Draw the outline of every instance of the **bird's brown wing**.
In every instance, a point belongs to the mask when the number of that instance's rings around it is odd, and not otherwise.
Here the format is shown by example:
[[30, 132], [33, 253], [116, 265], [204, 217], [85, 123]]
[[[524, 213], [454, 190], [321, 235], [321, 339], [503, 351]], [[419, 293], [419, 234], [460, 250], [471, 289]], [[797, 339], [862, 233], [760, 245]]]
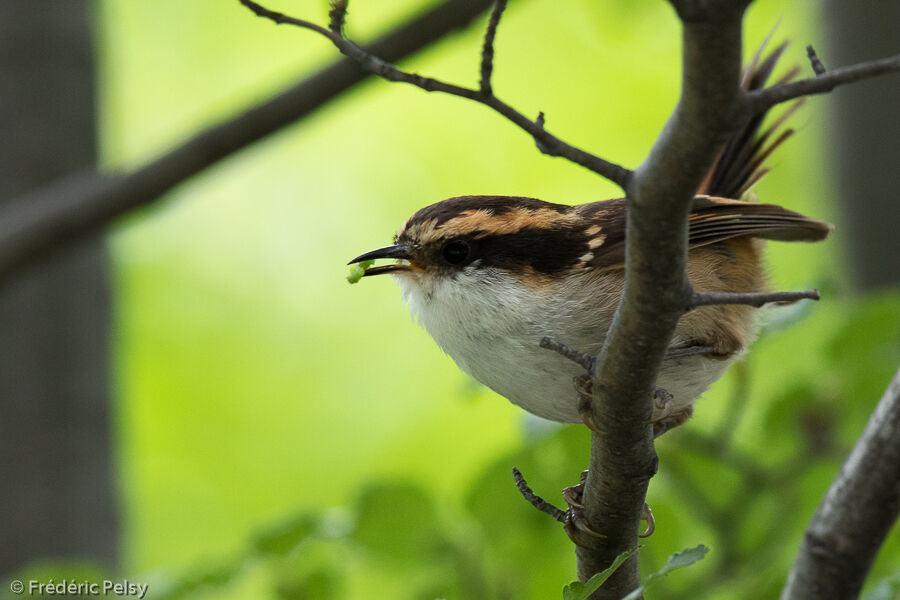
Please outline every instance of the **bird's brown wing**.
[[[786, 241], [818, 241], [824, 239], [832, 229], [830, 225], [778, 206], [728, 199], [740, 197], [769, 171], [763, 163], [777, 147], [793, 134], [793, 129], [782, 129], [782, 125], [799, 106], [799, 102], [790, 107], [766, 129], [762, 130], [765, 112], [758, 114], [733, 135], [721, 152], [695, 197], [689, 223], [689, 243], [691, 248], [705, 246], [740, 236]], [[625, 236], [625, 203], [622, 198], [579, 206], [574, 209], [591, 223], [594, 229], [591, 266], [595, 268], [618, 268], [624, 260]], [[763, 89], [788, 45], [784, 42], [764, 57], [765, 41], [745, 69], [740, 87], [747, 90]], [[778, 83], [790, 81], [799, 71], [794, 67], [781, 76]]]
[[824, 240], [832, 229], [831, 225], [776, 205], [748, 202], [703, 196], [696, 196], [689, 219], [689, 247], [694, 248], [741, 236], [750, 236], [769, 240], [814, 242]]
[[[696, 248], [713, 244], [741, 236], [748, 236], [770, 240], [815, 242], [825, 239], [832, 229], [830, 225], [776, 205], [765, 204], [705, 196], [695, 196], [689, 220], [689, 248]], [[589, 264], [594, 268], [608, 268], [618, 266], [624, 261], [625, 245], [625, 203], [622, 198], [577, 206], [577, 210], [590, 222], [595, 224], [593, 238], [603, 241], [592, 248], [593, 258]]]

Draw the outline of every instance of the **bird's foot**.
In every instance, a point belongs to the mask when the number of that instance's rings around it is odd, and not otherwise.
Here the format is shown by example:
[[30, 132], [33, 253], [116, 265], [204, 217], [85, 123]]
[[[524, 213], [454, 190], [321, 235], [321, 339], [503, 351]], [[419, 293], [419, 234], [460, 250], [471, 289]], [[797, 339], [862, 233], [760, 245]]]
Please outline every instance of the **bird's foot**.
[[[580, 546], [579, 537], [581, 532], [598, 538], [605, 538], [606, 536], [594, 530], [588, 525], [584, 516], [583, 494], [588, 472], [586, 469], [581, 475], [580, 482], [573, 486], [568, 487], [562, 490], [562, 495], [568, 507], [565, 516], [564, 526], [567, 534], [573, 542]], [[651, 509], [648, 504], [644, 503], [641, 519], [646, 521], [647, 525], [643, 532], [638, 535], [642, 538], [648, 537], [655, 531], [655, 520]]]
[[654, 415], [648, 422], [648, 424], [654, 424], [668, 418], [672, 413], [674, 409], [673, 395], [665, 389], [656, 387], [653, 394], [654, 407], [659, 413]]
[[593, 397], [592, 386], [592, 380], [590, 374], [583, 374], [574, 377], [573, 382], [578, 395], [577, 404], [577, 409], [585, 425], [592, 431], [603, 436], [603, 431], [595, 424], [592, 414], [592, 401]]
[[670, 430], [686, 422], [693, 415], [693, 406], [691, 405], [676, 411], [672, 411], [667, 415], [661, 418], [651, 420], [653, 427], [654, 438], [658, 437]]
[[562, 495], [568, 507], [565, 514], [564, 527], [567, 534], [576, 545], [584, 546], [579, 540], [582, 533], [598, 538], [604, 538], [607, 537], [589, 527], [584, 516], [583, 507], [583, 493], [588, 471], [586, 470], [582, 472], [579, 483], [573, 486], [567, 487], [562, 490]]
[[655, 438], [687, 421], [693, 413], [693, 406], [688, 406], [678, 410], [675, 409], [674, 398], [671, 393], [662, 388], [656, 388], [653, 395], [654, 405], [654, 415], [647, 423], [653, 425], [654, 433]]

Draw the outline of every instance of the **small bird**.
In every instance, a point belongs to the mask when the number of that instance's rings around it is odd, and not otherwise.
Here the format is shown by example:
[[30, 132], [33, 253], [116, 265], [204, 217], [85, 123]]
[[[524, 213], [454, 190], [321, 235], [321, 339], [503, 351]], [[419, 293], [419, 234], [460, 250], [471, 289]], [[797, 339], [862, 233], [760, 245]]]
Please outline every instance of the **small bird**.
[[[389, 273], [396, 279], [414, 316], [464, 372], [536, 416], [559, 422], [582, 422], [584, 409], [573, 392], [572, 382], [582, 371], [579, 366], [538, 346], [545, 336], [592, 355], [599, 353], [624, 290], [625, 199], [615, 199], [570, 206], [517, 196], [461, 196], [437, 202], [414, 213], [399, 229], [392, 244], [360, 255], [349, 263], [395, 258], [396, 263], [365, 268], [364, 276]], [[722, 152], [694, 200], [689, 222], [688, 278], [694, 290], [717, 292], [758, 292], [766, 290], [762, 240], [822, 241], [832, 226], [776, 205], [739, 200], [768, 170], [761, 165], [770, 152], [794, 132], [787, 129], [766, 145], [784, 121], [784, 117], [760, 135], [762, 114], [735, 135]], [[655, 407], [654, 426], [658, 435], [684, 422], [691, 414], [694, 402], [744, 351], [756, 336], [755, 309], [749, 306], [726, 305], [700, 307], [682, 316], [657, 381], [668, 401]], [[742, 83], [746, 89], [762, 88], [783, 50], [783, 44], [764, 60], [754, 59]]]

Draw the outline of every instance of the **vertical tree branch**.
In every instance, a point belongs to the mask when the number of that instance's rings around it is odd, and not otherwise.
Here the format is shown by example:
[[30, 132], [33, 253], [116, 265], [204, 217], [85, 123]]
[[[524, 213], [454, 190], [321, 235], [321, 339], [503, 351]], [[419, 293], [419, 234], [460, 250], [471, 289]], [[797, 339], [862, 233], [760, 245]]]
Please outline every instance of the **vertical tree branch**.
[[[617, 555], [634, 547], [649, 479], [656, 473], [656, 460], [650, 424], [653, 385], [672, 333], [692, 294], [686, 278], [687, 224], [692, 199], [726, 137], [743, 122], [740, 105], [741, 27], [745, 1], [707, 2], [701, 10], [691, 2], [672, 2], [683, 22], [683, 72], [681, 96], [670, 120], [627, 186], [628, 216], [626, 240], [626, 290], [594, 372], [593, 422], [603, 425], [603, 433], [592, 433], [590, 465], [584, 497], [585, 513], [590, 528], [607, 536], [604, 540], [588, 540], [576, 549], [579, 577], [582, 581], [611, 564]], [[620, 568], [593, 597], [617, 599], [638, 586], [638, 565], [636, 555]]]
[[900, 512], [900, 370], [898, 370], [863, 432], [816, 512], [805, 533], [801, 547], [781, 596], [782, 600], [846, 600], [857, 598], [876, 554]]

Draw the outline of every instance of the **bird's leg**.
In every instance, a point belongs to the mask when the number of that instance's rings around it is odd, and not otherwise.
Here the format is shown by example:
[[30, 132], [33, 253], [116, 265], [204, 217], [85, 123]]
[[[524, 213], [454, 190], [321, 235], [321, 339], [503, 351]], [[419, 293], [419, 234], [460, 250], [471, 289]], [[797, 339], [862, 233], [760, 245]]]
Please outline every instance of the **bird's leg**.
[[585, 425], [594, 432], [600, 435], [605, 434], [594, 422], [592, 415], [592, 402], [593, 396], [591, 375], [586, 373], [574, 377], [573, 382], [578, 395], [577, 404], [577, 409]]

